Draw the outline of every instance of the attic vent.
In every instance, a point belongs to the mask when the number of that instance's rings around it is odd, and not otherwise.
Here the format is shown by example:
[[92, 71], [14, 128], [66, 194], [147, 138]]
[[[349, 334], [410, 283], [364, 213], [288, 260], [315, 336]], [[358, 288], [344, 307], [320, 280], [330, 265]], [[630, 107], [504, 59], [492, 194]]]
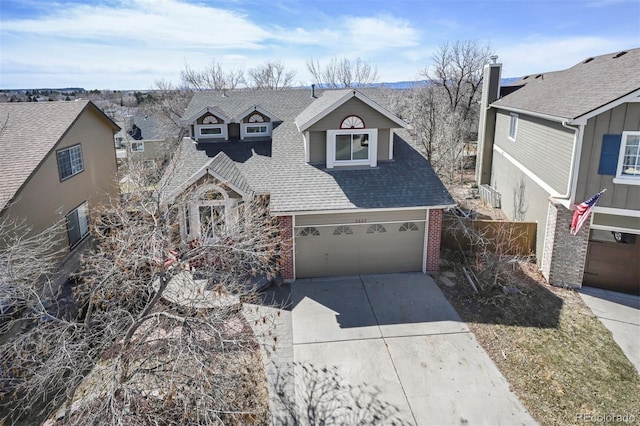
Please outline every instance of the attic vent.
[[590, 62], [595, 58], [591, 57], [589, 58], [588, 58], [582, 63], [585, 64], [586, 64]]
[[626, 54], [627, 52], [628, 51], [623, 51], [621, 52], [620, 52], [613, 57], [614, 59], [617, 58], [618, 58]]

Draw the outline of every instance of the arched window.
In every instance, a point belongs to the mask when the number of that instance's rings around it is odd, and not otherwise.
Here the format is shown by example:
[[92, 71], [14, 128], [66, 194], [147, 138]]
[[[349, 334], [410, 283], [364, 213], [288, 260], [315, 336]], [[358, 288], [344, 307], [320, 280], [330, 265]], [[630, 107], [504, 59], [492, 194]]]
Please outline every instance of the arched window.
[[341, 129], [361, 129], [365, 128], [365, 124], [361, 118], [355, 115], [350, 115], [343, 120], [340, 126]]
[[351, 235], [353, 234], [353, 230], [348, 226], [340, 226], [336, 227], [333, 233], [333, 235]]
[[367, 234], [378, 233], [385, 233], [386, 231], [385, 227], [383, 225], [379, 224], [374, 224], [368, 227]]
[[411, 222], [405, 222], [400, 226], [399, 231], [403, 232], [404, 231], [418, 231], [419, 229], [417, 225], [415, 223]]
[[298, 228], [296, 231], [296, 236], [300, 237], [311, 236], [319, 236], [320, 234], [316, 227], [304, 227], [302, 228]]
[[249, 117], [248, 122], [251, 123], [261, 123], [265, 121], [263, 116], [262, 115], [258, 113], [255, 113]]

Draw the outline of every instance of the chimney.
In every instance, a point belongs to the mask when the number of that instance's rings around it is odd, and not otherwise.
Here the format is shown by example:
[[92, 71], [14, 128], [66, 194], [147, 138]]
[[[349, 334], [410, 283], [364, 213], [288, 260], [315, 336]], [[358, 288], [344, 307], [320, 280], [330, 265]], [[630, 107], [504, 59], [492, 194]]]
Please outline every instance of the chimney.
[[500, 94], [501, 72], [502, 64], [497, 62], [498, 56], [493, 54], [490, 58], [491, 62], [484, 66], [480, 110], [476, 164], [476, 182], [478, 185], [485, 184], [490, 184], [491, 170], [492, 165], [493, 139], [495, 132], [495, 124], [496, 116], [495, 109], [489, 107], [491, 104], [500, 98]]
[[316, 98], [315, 91], [315, 84], [311, 84], [311, 89], [312, 91], [311, 96], [312, 98]]
[[123, 129], [127, 132], [131, 132], [133, 130], [134, 120], [134, 116], [132, 115], [126, 115], [124, 118], [124, 125], [125, 129]]

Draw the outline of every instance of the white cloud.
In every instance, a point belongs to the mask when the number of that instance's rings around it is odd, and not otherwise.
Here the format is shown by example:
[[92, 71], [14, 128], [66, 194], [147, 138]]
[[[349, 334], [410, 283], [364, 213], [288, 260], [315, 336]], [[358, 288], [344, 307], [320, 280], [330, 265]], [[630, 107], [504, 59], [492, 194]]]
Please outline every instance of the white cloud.
[[518, 43], [508, 42], [494, 42], [494, 49], [499, 56], [499, 62], [503, 63], [503, 77], [517, 77], [539, 72], [552, 71], [566, 69], [591, 56], [596, 56], [634, 47], [637, 42], [632, 39], [617, 39], [589, 36], [579, 36], [557, 39], [538, 36], [533, 36]]

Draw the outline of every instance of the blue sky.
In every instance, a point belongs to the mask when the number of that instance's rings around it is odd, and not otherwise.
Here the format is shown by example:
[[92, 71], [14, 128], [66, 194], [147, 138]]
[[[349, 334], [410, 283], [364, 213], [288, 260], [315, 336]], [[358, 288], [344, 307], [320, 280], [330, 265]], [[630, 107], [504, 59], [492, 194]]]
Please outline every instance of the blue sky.
[[75, 0], [71, 1], [1, 0], [0, 5], [0, 88], [81, 87], [88, 89], [150, 89], [158, 78], [178, 83], [180, 70], [187, 64], [196, 69], [204, 67], [214, 59], [227, 68], [247, 70], [270, 59], [281, 60], [288, 68], [297, 70], [295, 83], [308, 85], [311, 81], [304, 62], [311, 58], [326, 62], [337, 56], [360, 57], [377, 67], [381, 81], [416, 80], [440, 44], [447, 41], [472, 39], [490, 45], [504, 65], [503, 76], [509, 77], [566, 68], [587, 57], [640, 46], [640, 0], [475, 1], [415, 0], [326, 0], [320, 1], [266, 0]]

